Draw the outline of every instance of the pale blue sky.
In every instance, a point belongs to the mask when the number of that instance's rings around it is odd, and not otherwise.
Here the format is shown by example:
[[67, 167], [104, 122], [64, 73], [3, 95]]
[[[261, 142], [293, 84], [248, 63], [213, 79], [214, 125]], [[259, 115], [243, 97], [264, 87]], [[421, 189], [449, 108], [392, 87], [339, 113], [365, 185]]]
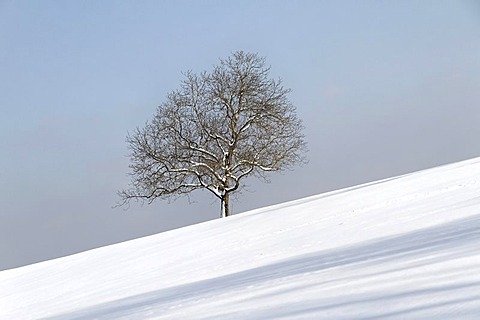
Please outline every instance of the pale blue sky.
[[158, 202], [150, 206], [132, 205], [127, 211], [111, 208], [117, 201], [115, 191], [128, 185], [128, 151], [124, 136], [150, 117], [169, 91], [177, 88], [184, 70], [204, 71], [235, 50], [258, 52], [272, 67], [272, 76], [282, 78], [286, 86], [292, 89], [291, 98], [304, 122], [310, 151], [308, 165], [282, 175], [273, 175], [271, 185], [250, 181], [251, 187], [232, 206], [238, 212], [480, 155], [480, 4], [476, 1], [116, 1], [0, 1], [0, 166], [0, 270], [158, 232], [219, 217], [219, 204], [208, 193], [196, 192], [191, 206], [186, 199], [171, 203]]

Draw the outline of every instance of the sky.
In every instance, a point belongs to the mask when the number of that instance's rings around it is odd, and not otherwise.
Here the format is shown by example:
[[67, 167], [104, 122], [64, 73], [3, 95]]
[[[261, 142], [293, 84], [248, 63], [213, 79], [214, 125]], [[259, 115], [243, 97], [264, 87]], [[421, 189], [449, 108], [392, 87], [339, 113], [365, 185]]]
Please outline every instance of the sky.
[[220, 217], [220, 204], [208, 192], [196, 191], [189, 199], [183, 198], [173, 202], [158, 201], [150, 205], [132, 204], [127, 208], [113, 208], [118, 201], [117, 191], [128, 187], [129, 162], [126, 135], [151, 118], [168, 93], [179, 86], [184, 71], [203, 72], [238, 50], [258, 53], [266, 58], [273, 78], [282, 78], [284, 85], [292, 90], [289, 96], [305, 126], [309, 163], [291, 171], [272, 175], [270, 184], [248, 179], [249, 188], [232, 203], [235, 213], [444, 164], [480, 156], [480, 4], [475, 1], [121, 1], [0, 1], [0, 258], [0, 270], [41, 261]]

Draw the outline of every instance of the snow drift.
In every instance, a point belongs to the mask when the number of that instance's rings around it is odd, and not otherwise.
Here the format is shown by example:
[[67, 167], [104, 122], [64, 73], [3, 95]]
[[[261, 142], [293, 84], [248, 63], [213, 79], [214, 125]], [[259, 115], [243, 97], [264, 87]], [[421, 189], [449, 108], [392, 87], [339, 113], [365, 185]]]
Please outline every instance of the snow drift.
[[163, 233], [32, 265], [0, 272], [0, 319], [310, 319], [480, 319], [480, 158], [470, 160], [332, 192]]

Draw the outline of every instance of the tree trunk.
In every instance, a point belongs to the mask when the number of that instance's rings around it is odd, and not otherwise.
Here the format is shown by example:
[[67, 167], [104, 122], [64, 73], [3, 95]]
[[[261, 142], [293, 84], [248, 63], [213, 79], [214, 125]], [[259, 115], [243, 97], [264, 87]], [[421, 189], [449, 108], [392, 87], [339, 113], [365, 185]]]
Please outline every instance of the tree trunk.
[[227, 193], [222, 197], [221, 202], [221, 216], [222, 218], [227, 217], [230, 215], [229, 202], [229, 193]]

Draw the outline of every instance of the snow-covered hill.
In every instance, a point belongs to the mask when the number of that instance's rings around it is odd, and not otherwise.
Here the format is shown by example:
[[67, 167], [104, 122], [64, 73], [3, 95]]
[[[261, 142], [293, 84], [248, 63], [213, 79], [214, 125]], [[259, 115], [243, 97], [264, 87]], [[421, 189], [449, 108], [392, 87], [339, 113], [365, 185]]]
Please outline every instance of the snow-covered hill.
[[480, 319], [480, 158], [470, 160], [248, 212], [227, 218], [208, 222], [28, 266], [0, 272], [0, 319], [330, 319]]

